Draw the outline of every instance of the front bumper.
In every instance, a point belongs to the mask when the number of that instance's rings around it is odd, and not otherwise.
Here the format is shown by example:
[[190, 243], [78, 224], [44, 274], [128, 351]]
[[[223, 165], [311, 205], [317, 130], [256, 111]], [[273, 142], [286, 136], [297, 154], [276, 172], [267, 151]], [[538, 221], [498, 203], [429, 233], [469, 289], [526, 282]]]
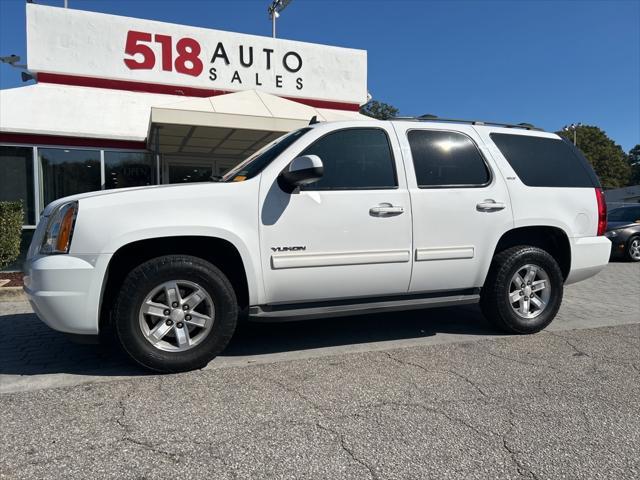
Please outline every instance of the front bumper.
[[611, 252], [611, 242], [604, 236], [596, 237], [584, 237], [571, 239], [571, 270], [564, 284], [575, 283], [584, 280], [597, 274], [608, 264]]
[[604, 235], [611, 241], [611, 257], [621, 257], [625, 255], [627, 245], [628, 235], [616, 234], [612, 236], [612, 232], [608, 232]]
[[105, 255], [96, 255], [74, 256], [65, 254], [61, 255], [38, 256], [28, 259], [25, 271], [24, 290], [37, 316], [52, 329], [67, 333], [82, 335], [97, 335], [99, 330], [99, 309], [103, 277], [109, 257]]

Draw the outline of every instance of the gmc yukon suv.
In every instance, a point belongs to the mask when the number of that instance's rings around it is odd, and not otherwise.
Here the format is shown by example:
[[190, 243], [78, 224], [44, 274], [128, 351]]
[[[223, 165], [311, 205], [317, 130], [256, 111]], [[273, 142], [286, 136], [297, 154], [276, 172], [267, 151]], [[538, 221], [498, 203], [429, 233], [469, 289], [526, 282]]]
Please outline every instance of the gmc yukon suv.
[[607, 264], [612, 246], [606, 236], [606, 207], [597, 177], [580, 152], [559, 136], [526, 126], [438, 120], [363, 121], [317, 123], [282, 136], [224, 175], [208, 183], [157, 186], [95, 192], [57, 200], [45, 208], [28, 255], [25, 290], [38, 317], [55, 330], [84, 336], [113, 331], [129, 355], [143, 366], [158, 371], [183, 371], [202, 367], [226, 348], [242, 312], [255, 320], [292, 320], [479, 303], [486, 318], [511, 333], [534, 333], [546, 327], [558, 313], [564, 286], [593, 276]]

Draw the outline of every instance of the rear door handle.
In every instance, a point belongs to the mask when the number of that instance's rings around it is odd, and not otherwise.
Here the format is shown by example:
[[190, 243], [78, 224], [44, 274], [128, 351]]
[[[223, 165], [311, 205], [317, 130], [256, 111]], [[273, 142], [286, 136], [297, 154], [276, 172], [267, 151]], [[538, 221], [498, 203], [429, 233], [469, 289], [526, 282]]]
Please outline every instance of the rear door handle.
[[389, 203], [382, 203], [378, 205], [370, 208], [369, 213], [373, 216], [388, 216], [399, 215], [404, 213], [404, 207], [400, 206], [395, 206]]
[[501, 202], [497, 202], [492, 199], [485, 199], [485, 200], [477, 204], [476, 209], [482, 212], [487, 212], [503, 210], [507, 206]]

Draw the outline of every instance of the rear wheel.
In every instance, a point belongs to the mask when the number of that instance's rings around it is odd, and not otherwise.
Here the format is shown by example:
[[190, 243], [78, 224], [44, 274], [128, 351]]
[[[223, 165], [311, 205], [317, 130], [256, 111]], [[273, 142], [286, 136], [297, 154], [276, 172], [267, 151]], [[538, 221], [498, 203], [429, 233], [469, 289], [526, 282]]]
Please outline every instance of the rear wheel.
[[199, 258], [185, 255], [168, 255], [150, 260], [133, 269], [127, 276], [119, 293], [114, 311], [117, 335], [126, 352], [136, 361], [148, 369], [164, 372], [177, 372], [202, 368], [225, 348], [235, 331], [238, 313], [237, 301], [232, 286], [224, 274], [213, 265]]
[[637, 262], [640, 261], [640, 236], [635, 236], [628, 240], [626, 254], [627, 252], [627, 258], [631, 261]]
[[535, 333], [546, 327], [555, 318], [561, 303], [563, 292], [563, 279], [561, 271], [555, 259], [545, 251], [536, 247], [526, 246], [517, 246], [499, 253], [495, 256], [481, 294], [481, 306], [484, 316], [501, 329], [511, 333]]

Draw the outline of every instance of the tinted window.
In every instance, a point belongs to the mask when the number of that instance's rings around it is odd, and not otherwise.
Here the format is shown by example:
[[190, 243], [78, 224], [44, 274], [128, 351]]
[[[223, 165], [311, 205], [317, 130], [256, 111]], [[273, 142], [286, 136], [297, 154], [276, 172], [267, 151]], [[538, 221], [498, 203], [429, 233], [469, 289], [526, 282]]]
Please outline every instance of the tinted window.
[[24, 224], [35, 224], [35, 216], [33, 166], [33, 149], [24, 147], [0, 146], [0, 201], [9, 201], [22, 200], [25, 214], [24, 219]]
[[636, 220], [640, 220], [640, 207], [625, 207], [621, 208], [615, 209], [609, 213], [608, 218], [609, 221], [620, 221], [620, 222], [624, 221], [635, 222]]
[[574, 152], [573, 147], [566, 142], [559, 139], [520, 135], [492, 133], [490, 136], [512, 167], [523, 183], [529, 186], [552, 187], [593, 187], [597, 185], [597, 179], [595, 184], [593, 174], [590, 166]]
[[390, 145], [386, 132], [380, 129], [356, 128], [336, 131], [322, 137], [304, 151], [301, 155], [316, 155], [322, 160], [324, 167], [324, 176], [319, 181], [304, 188], [306, 190], [352, 189], [369, 189], [392, 188], [397, 186], [394, 163]]
[[[108, 189], [150, 185], [156, 183], [154, 177], [155, 170], [152, 157], [149, 153], [143, 152], [132, 152], [104, 151], [105, 178], [105, 188]], [[208, 177], [201, 180], [202, 181], [207, 181]]]
[[94, 191], [101, 189], [101, 173], [100, 150], [93, 150], [38, 148], [41, 163], [42, 177], [42, 190], [43, 194], [42, 203], [45, 206], [54, 200], [65, 196]]
[[421, 130], [413, 130], [407, 133], [419, 187], [466, 186], [478, 186], [487, 184], [491, 178], [483, 158], [473, 141], [465, 135], [453, 132]]

